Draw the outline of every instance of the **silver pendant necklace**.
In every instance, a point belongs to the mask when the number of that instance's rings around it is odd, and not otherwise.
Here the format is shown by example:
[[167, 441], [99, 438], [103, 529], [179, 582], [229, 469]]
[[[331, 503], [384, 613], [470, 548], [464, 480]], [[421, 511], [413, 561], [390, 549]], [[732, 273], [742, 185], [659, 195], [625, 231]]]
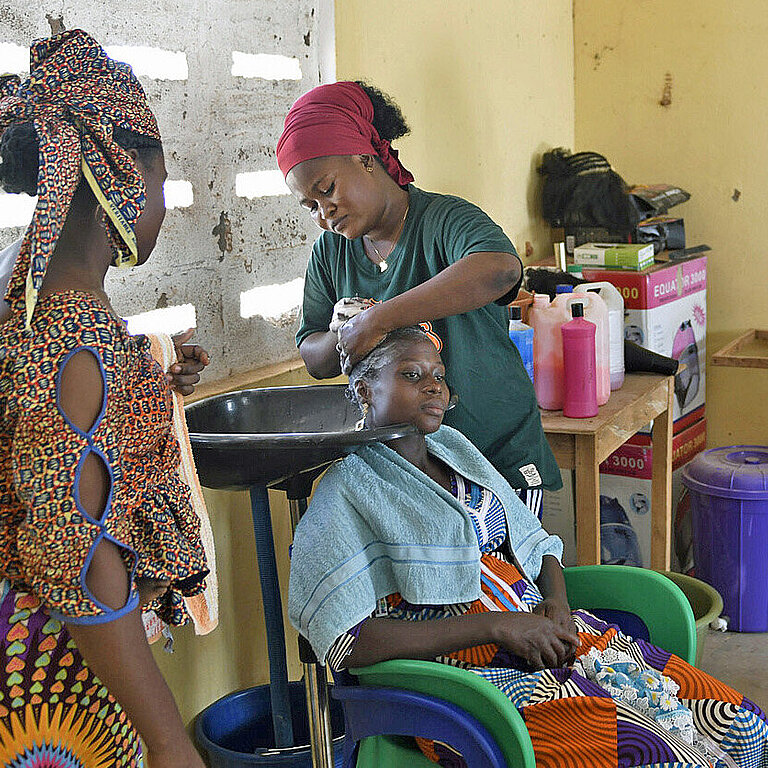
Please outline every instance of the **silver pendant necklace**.
[[367, 240], [374, 252], [378, 260], [377, 265], [381, 273], [385, 272], [388, 268], [388, 264], [386, 260], [393, 251], [402, 232], [409, 209], [409, 200], [408, 202], [404, 214], [397, 232], [392, 242], [392, 244], [387, 254], [387, 257], [383, 257], [372, 239], [366, 235]]
[[[377, 265], [382, 273], [388, 269], [388, 264], [386, 260], [381, 255], [379, 251], [375, 245], [374, 245], [373, 241], [369, 239], [369, 243], [373, 249], [378, 259]], [[393, 248], [389, 250], [391, 254]]]

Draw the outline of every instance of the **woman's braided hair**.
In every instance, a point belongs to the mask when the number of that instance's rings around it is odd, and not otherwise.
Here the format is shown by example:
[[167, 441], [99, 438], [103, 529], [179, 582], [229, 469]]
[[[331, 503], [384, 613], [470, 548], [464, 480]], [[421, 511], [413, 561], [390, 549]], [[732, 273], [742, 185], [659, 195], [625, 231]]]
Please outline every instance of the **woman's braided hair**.
[[363, 81], [355, 81], [367, 94], [372, 103], [374, 112], [373, 124], [382, 139], [391, 142], [408, 134], [410, 129], [400, 108], [391, 97], [374, 86], [370, 85]]

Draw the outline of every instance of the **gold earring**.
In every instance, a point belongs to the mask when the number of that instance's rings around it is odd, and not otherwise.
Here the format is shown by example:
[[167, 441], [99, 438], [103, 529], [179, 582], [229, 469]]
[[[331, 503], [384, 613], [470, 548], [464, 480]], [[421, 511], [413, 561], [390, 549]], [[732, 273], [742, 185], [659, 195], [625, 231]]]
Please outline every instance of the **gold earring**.
[[372, 173], [374, 169], [373, 166], [373, 160], [369, 159], [365, 165], [365, 169], [368, 173]]
[[355, 431], [360, 431], [365, 429], [365, 422], [368, 412], [369, 408], [368, 403], [362, 403], [362, 416], [359, 420], [355, 425]]

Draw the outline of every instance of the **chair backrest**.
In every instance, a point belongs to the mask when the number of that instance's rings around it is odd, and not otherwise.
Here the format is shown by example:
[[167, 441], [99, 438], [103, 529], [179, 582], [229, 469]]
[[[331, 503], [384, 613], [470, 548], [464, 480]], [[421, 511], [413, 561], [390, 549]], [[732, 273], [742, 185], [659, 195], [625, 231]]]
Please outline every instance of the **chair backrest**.
[[[370, 688], [363, 686], [344, 686], [333, 692], [334, 697], [343, 702], [345, 709], [345, 734], [354, 744], [367, 736], [379, 734], [384, 730], [387, 734], [399, 736], [418, 736], [448, 743], [462, 754], [468, 765], [474, 768], [508, 768], [507, 762], [495, 740], [478, 720], [470, 715], [461, 707], [416, 692], [390, 688]], [[345, 768], [353, 766], [353, 755], [349, 751], [345, 755]]]
[[383, 662], [361, 669], [352, 670], [362, 685], [403, 688], [456, 704], [481, 723], [497, 743], [505, 758], [507, 766], [518, 768], [535, 768], [535, 758], [532, 745], [522, 717], [501, 690], [488, 681], [466, 670], [434, 662], [401, 659]]
[[[574, 566], [563, 570], [569, 601], [572, 608], [581, 608], [592, 611], [597, 610], [625, 611], [637, 617], [647, 628], [651, 643], [675, 654], [691, 664], [695, 664], [696, 646], [696, 625], [691, 605], [682, 590], [668, 578], [654, 571], [641, 568], [607, 565]], [[625, 630], [632, 635], [632, 627]]]

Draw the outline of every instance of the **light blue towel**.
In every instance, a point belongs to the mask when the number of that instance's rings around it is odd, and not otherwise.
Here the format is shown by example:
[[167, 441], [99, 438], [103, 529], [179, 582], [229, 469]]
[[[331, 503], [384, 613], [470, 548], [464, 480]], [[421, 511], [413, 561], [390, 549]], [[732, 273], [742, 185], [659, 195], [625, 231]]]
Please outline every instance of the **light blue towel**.
[[[480, 597], [480, 553], [472, 522], [461, 503], [432, 479], [383, 443], [365, 447], [332, 466], [319, 483], [308, 510], [297, 527], [293, 544], [289, 593], [289, 619], [309, 640], [318, 658], [322, 660], [337, 637], [372, 613], [378, 600], [397, 591], [412, 604], [444, 604], [470, 602]], [[444, 426], [426, 438], [428, 451], [463, 476], [495, 492], [506, 509], [511, 546], [528, 579], [537, 579], [544, 554], [562, 557], [562, 541], [544, 531], [539, 522], [502, 477], [468, 439], [450, 427]]]

